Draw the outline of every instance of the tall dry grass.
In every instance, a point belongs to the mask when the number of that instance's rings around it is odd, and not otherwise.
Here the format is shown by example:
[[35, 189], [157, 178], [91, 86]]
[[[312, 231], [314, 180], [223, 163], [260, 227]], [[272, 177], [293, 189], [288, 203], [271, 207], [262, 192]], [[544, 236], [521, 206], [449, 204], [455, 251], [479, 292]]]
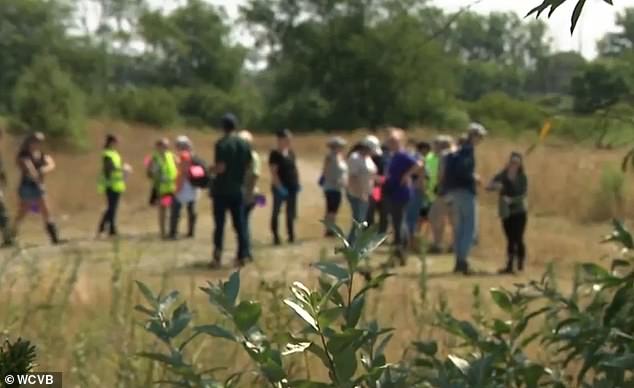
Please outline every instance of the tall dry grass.
[[[70, 387], [103, 386], [146, 387], [161, 374], [152, 362], [133, 357], [136, 352], [157, 346], [142, 331], [132, 307], [140, 301], [132, 281], [142, 280], [157, 290], [179, 289], [186, 296], [198, 323], [214, 322], [217, 318], [196, 288], [207, 280], [227, 276], [229, 270], [210, 272], [203, 266], [209, 258], [211, 225], [208, 200], [200, 200], [201, 223], [197, 240], [172, 244], [155, 241], [155, 213], [147, 207], [148, 184], [143, 172], [143, 157], [151, 151], [153, 142], [161, 136], [173, 137], [184, 132], [191, 136], [201, 157], [211, 160], [213, 145], [219, 134], [188, 130], [161, 131], [117, 122], [101, 121], [92, 123], [89, 131], [91, 150], [75, 154], [53, 150], [59, 168], [47, 179], [50, 197], [65, 234], [75, 239], [69, 246], [58, 249], [37, 246], [18, 251], [0, 251], [0, 332], [22, 335], [34, 341], [40, 348], [41, 369], [65, 371]], [[601, 223], [595, 223], [605, 167], [619, 163], [619, 151], [599, 151], [574, 145], [548, 146], [539, 148], [526, 159], [526, 169], [530, 179], [529, 268], [524, 277], [506, 278], [487, 276], [465, 280], [449, 274], [453, 264], [448, 257], [427, 259], [423, 278], [420, 262], [414, 259], [368, 303], [368, 311], [385, 325], [397, 328], [397, 334], [388, 354], [397, 358], [410, 340], [436, 335], [428, 325], [430, 310], [440, 297], [445, 298], [459, 316], [470, 317], [473, 302], [472, 289], [476, 284], [482, 290], [539, 276], [550, 261], [555, 261], [563, 288], [570, 284], [573, 266], [577, 261], [596, 259], [610, 252], [595, 242], [606, 229]], [[309, 282], [313, 277], [308, 265], [323, 256], [332, 254], [331, 245], [321, 241], [323, 206], [321, 195], [316, 183], [326, 142], [325, 134], [296, 136], [294, 145], [300, 157], [304, 190], [301, 195], [299, 234], [302, 244], [280, 248], [269, 248], [268, 209], [258, 210], [255, 215], [256, 263], [242, 271], [247, 295], [271, 302], [269, 309], [280, 312], [266, 324], [272, 327], [287, 325], [282, 311], [271, 294], [286, 293], [284, 285], [296, 280]], [[124, 199], [120, 220], [129, 236], [118, 244], [88, 240], [92, 236], [103, 201], [96, 192], [96, 179], [100, 166], [100, 146], [106, 132], [115, 132], [123, 139], [121, 149], [123, 156], [136, 170]], [[503, 261], [503, 239], [495, 208], [495, 195], [482, 194], [480, 243], [475, 253], [477, 266], [492, 273]], [[531, 141], [515, 142], [503, 139], [488, 139], [478, 151], [479, 172], [486, 180], [501, 169], [511, 150], [525, 150]], [[247, 368], [247, 362], [231, 349], [218, 350], [219, 343], [204, 341], [196, 348], [195, 361], [204, 366], [228, 366], [234, 370]], [[624, 177], [622, 208], [609, 210], [609, 215], [632, 216], [630, 177]], [[45, 242], [37, 220], [26, 225], [24, 234], [26, 241]], [[257, 136], [256, 147], [264, 159], [276, 140], [270, 136]], [[19, 139], [10, 139], [2, 150], [6, 160], [15, 153]], [[345, 227], [350, 219], [345, 203], [339, 220]], [[418, 139], [430, 138], [434, 132], [418, 131], [412, 135]], [[351, 142], [362, 137], [362, 132], [345, 135]], [[267, 173], [260, 185], [266, 192], [269, 180]], [[10, 170], [11, 184], [16, 182], [15, 168]]]

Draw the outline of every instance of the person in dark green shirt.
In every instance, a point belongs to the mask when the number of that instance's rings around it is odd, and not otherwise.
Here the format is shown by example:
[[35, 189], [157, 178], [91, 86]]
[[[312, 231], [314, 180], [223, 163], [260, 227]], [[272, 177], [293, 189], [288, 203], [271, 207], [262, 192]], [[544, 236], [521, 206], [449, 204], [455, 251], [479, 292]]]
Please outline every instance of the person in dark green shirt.
[[251, 259], [250, 243], [245, 224], [245, 210], [243, 192], [244, 183], [247, 172], [251, 167], [252, 157], [250, 144], [237, 135], [237, 118], [232, 114], [227, 114], [220, 120], [225, 135], [215, 144], [215, 165], [211, 168], [215, 177], [211, 191], [213, 202], [213, 210], [215, 226], [213, 259], [211, 265], [214, 269], [220, 267], [222, 255], [224, 236], [224, 229], [227, 211], [230, 212], [238, 243], [238, 251], [236, 259], [236, 265], [241, 266]]

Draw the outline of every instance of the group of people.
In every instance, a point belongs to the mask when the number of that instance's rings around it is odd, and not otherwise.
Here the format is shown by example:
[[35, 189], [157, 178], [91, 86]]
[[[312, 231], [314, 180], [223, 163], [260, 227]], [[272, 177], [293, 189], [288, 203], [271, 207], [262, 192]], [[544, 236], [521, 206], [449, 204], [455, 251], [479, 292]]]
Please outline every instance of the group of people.
[[[476, 169], [475, 147], [488, 135], [486, 129], [478, 123], [472, 123], [465, 134], [456, 143], [451, 136], [438, 136], [431, 142], [407, 141], [405, 133], [402, 129], [390, 129], [383, 144], [375, 135], [368, 135], [346, 152], [348, 142], [337, 136], [328, 140], [320, 184], [324, 192], [327, 221], [334, 223], [345, 194], [350, 206], [353, 222], [348, 239], [354, 243], [355, 224], [377, 224], [380, 233], [392, 232], [395, 258], [404, 266], [408, 249], [416, 249], [421, 232], [429, 230], [431, 235], [428, 253], [435, 254], [450, 252], [455, 254], [455, 273], [471, 274], [468, 260], [469, 254], [478, 237], [478, 218], [477, 195], [482, 184]], [[510, 273], [523, 270], [526, 254], [524, 236], [527, 220], [526, 194], [528, 185], [521, 154], [513, 153], [505, 167], [483, 188], [499, 194], [499, 213], [507, 241], [507, 260], [500, 273]], [[453, 232], [453, 241], [450, 245], [444, 241], [448, 224]], [[325, 236], [331, 236], [331, 232], [327, 230]]]
[[[324, 192], [326, 205], [325, 220], [334, 223], [344, 198], [349, 202], [353, 222], [357, 224], [377, 224], [380, 232], [393, 234], [395, 256], [401, 265], [405, 265], [408, 249], [415, 247], [420, 233], [432, 232], [429, 253], [455, 252], [455, 272], [470, 274], [468, 259], [471, 248], [477, 241], [477, 195], [482, 182], [476, 172], [475, 147], [485, 138], [487, 131], [480, 124], [472, 123], [465, 135], [456, 142], [449, 136], [438, 136], [431, 142], [408, 141], [403, 129], [389, 129], [383, 143], [375, 135], [369, 135], [350, 147], [342, 137], [329, 139], [319, 184]], [[201, 189], [208, 191], [213, 203], [214, 234], [211, 267], [219, 267], [223, 256], [224, 234], [227, 212], [231, 218], [237, 241], [236, 265], [241, 266], [252, 260], [250, 217], [255, 207], [266, 203], [266, 197], [257, 189], [262, 170], [260, 157], [252, 147], [253, 137], [250, 132], [238, 129], [238, 119], [227, 113], [219, 122], [225, 134], [216, 142], [213, 163], [207, 164], [196, 154], [191, 140], [186, 136], [176, 137], [173, 151], [169, 139], [158, 139], [151, 155], [145, 159], [146, 174], [151, 183], [150, 204], [158, 209], [158, 227], [161, 239], [178, 239], [182, 209], [187, 211], [187, 239], [195, 236], [197, 218], [196, 205]], [[55, 167], [54, 159], [43, 151], [44, 134], [35, 133], [25, 138], [15, 158], [21, 174], [18, 192], [20, 202], [14, 222], [10, 223], [2, 191], [6, 184], [5, 170], [0, 159], [0, 229], [4, 245], [13, 245], [21, 222], [29, 212], [40, 213], [52, 244], [61, 242], [56, 224], [52, 220], [47, 202], [44, 179]], [[513, 152], [507, 165], [483, 188], [499, 193], [499, 213], [508, 243], [508, 260], [501, 272], [508, 273], [523, 269], [526, 252], [523, 236], [527, 221], [526, 210], [527, 180], [521, 155]], [[298, 197], [301, 191], [299, 168], [292, 144], [292, 133], [287, 129], [276, 132], [277, 146], [270, 152], [268, 161], [271, 177], [272, 212], [270, 226], [275, 246], [283, 243], [279, 228], [279, 219], [284, 209], [288, 243], [296, 241], [295, 225], [298, 213]], [[106, 198], [106, 206], [97, 228], [97, 235], [117, 236], [117, 214], [121, 197], [126, 190], [126, 182], [132, 170], [119, 153], [119, 138], [107, 134], [102, 154], [102, 168], [98, 182], [98, 191]], [[448, 223], [453, 231], [453, 244], [445, 244], [445, 232]], [[358, 228], [353, 224], [347, 239], [354, 243]], [[328, 229], [325, 237], [333, 236]]]

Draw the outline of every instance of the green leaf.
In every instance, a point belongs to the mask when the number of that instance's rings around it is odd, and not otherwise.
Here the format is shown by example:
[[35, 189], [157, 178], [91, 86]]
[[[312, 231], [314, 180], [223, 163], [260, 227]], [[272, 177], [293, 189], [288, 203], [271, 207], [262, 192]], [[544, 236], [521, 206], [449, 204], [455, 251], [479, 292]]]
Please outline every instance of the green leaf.
[[348, 308], [346, 312], [346, 325], [348, 328], [352, 328], [356, 327], [358, 323], [365, 304], [365, 296], [361, 295], [363, 296], [356, 297]]
[[153, 316], [157, 313], [155, 312], [157, 311], [151, 310], [141, 305], [136, 305], [134, 308], [135, 310], [145, 314], [149, 316]]
[[341, 352], [349, 348], [356, 350], [358, 346], [359, 341], [365, 333], [364, 331], [356, 329], [347, 329], [340, 333], [336, 333], [330, 337], [327, 346], [328, 351], [332, 354], [336, 354]]
[[493, 327], [494, 333], [495, 335], [500, 336], [504, 335], [505, 334], [509, 334], [511, 331], [511, 324], [507, 322], [503, 321], [499, 319], [494, 319]]
[[334, 233], [335, 235], [340, 241], [344, 246], [346, 248], [350, 247], [350, 245], [347, 239], [346, 234], [333, 222], [328, 220], [324, 220], [323, 219], [322, 224], [324, 224], [328, 230]]
[[396, 275], [392, 273], [383, 273], [378, 276], [374, 278], [370, 281], [358, 292], [357, 297], [364, 294], [371, 289], [377, 288], [381, 286], [384, 282], [387, 279]]
[[414, 345], [418, 352], [422, 353], [428, 356], [432, 357], [436, 354], [438, 350], [438, 346], [436, 341], [420, 341], [418, 342], [414, 342]]
[[450, 361], [462, 374], [466, 376], [468, 373], [470, 365], [469, 362], [457, 356], [453, 355], [449, 355], [448, 357]]
[[291, 291], [297, 300], [304, 303], [304, 304], [311, 305], [311, 292], [305, 285], [300, 282], [295, 281], [291, 286]]
[[144, 352], [136, 354], [140, 357], [141, 357], [155, 361], [156, 361], [172, 366], [176, 366], [175, 364], [175, 360], [170, 356], [164, 354], [147, 352]]
[[205, 325], [201, 326], [194, 327], [195, 332], [206, 334], [218, 338], [223, 338], [234, 342], [238, 342], [237, 341], [236, 337], [227, 329], [217, 325]]
[[261, 315], [262, 309], [259, 303], [252, 301], [242, 301], [236, 308], [234, 312], [234, 321], [236, 325], [242, 332], [246, 332], [254, 326], [255, 326]]
[[229, 280], [223, 284], [223, 291], [226, 299], [230, 306], [235, 306], [239, 294], [240, 286], [240, 274], [238, 270], [230, 275]]
[[302, 306], [291, 300], [287, 299], [283, 302], [288, 306], [301, 318], [316, 331], [320, 331], [319, 330], [317, 322], [313, 316], [306, 310]]
[[263, 373], [270, 382], [274, 383], [278, 383], [286, 378], [286, 374], [284, 370], [280, 364], [275, 361], [272, 357], [268, 357], [265, 361], [261, 362], [260, 367]]
[[333, 387], [331, 385], [326, 383], [316, 382], [304, 380], [297, 380], [299, 381], [294, 381], [289, 384], [289, 387], [298, 388], [329, 388]]
[[172, 338], [177, 336], [188, 326], [192, 319], [192, 315], [187, 306], [186, 303], [183, 303], [173, 312], [172, 317], [171, 324], [168, 330], [168, 335]]
[[529, 365], [529, 366], [522, 368], [521, 372], [524, 378], [527, 388], [535, 388], [539, 387], [539, 382], [542, 376], [546, 373], [544, 367], [540, 365], [534, 364]]
[[606, 309], [604, 314], [603, 321], [605, 326], [609, 326], [613, 319], [623, 308], [631, 299], [630, 295], [631, 293], [632, 285], [630, 281], [627, 284], [618, 289], [615, 293], [611, 302]]
[[332, 276], [338, 280], [347, 280], [350, 276], [348, 270], [332, 262], [321, 262], [313, 264], [313, 266], [325, 274]]
[[178, 300], [179, 296], [179, 292], [177, 291], [171, 291], [169, 294], [162, 298], [159, 302], [158, 309], [159, 311], [164, 313], [170, 309], [171, 309], [172, 305]]
[[464, 335], [465, 336], [472, 341], [478, 341], [479, 337], [479, 334], [477, 330], [470, 322], [466, 321], [460, 321], [458, 324], [460, 330]]
[[571, 18], [571, 29], [570, 27], [571, 34], [574, 32], [575, 28], [583, 10], [586, 0], [578, 0], [578, 1], [577, 5], [576, 5]]
[[349, 348], [341, 352], [337, 353], [333, 355], [333, 359], [338, 379], [343, 383], [347, 382], [353, 377], [356, 372], [358, 363], [356, 357], [354, 350]]
[[495, 303], [503, 310], [507, 312], [511, 312], [513, 307], [512, 304], [511, 299], [507, 292], [504, 290], [494, 288], [489, 291]]
[[612, 368], [617, 368], [627, 370], [634, 370], [634, 354], [630, 353], [621, 356], [615, 357], [601, 363], [601, 365]]
[[147, 301], [147, 302], [151, 304], [151, 306], [156, 308], [158, 306], [157, 299], [149, 288], [143, 283], [139, 281], [135, 281], [136, 284], [139, 289]]
[[312, 346], [312, 342], [301, 342], [299, 343], [288, 343], [282, 353], [283, 356], [287, 356], [289, 355], [298, 353], [302, 353], [308, 349]]
[[611, 277], [608, 271], [600, 266], [594, 263], [585, 263], [581, 265], [583, 271], [589, 276], [595, 279], [607, 278]]
[[319, 327], [323, 330], [330, 327], [333, 322], [339, 318], [344, 310], [342, 306], [329, 309], [325, 310], [319, 312], [318, 319]]
[[325, 277], [321, 276], [319, 280], [321, 291], [324, 296], [324, 300], [320, 301], [320, 308], [324, 306], [327, 302], [326, 298], [333, 302], [336, 306], [342, 306], [344, 303], [343, 299], [339, 291], [340, 286], [345, 283], [339, 282], [339, 281], [331, 284]]

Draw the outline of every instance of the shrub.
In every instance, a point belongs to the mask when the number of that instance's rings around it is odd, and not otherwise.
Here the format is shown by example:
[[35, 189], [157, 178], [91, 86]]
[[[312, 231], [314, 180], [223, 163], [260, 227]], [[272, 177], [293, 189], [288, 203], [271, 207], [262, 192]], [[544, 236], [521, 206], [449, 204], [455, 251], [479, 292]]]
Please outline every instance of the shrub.
[[54, 57], [46, 56], [36, 57], [33, 63], [19, 78], [14, 94], [14, 103], [10, 126], [13, 131], [18, 132], [40, 131], [53, 138], [77, 145], [82, 143], [85, 137], [84, 118], [84, 107], [82, 94], [69, 75], [62, 70], [58, 62]]
[[[622, 256], [614, 260], [609, 271], [593, 263], [579, 265], [571, 295], [563, 294], [557, 287], [552, 271], [548, 271], [540, 280], [514, 286], [513, 290], [498, 288], [490, 290], [489, 295], [501, 315], [484, 314], [476, 310], [471, 321], [456, 318], [443, 300], [435, 313], [435, 325], [447, 334], [455, 345], [441, 351], [436, 340], [413, 341], [401, 362], [389, 363], [384, 352], [394, 330], [383, 328], [364, 313], [366, 296], [393, 274], [383, 271], [377, 276], [360, 267], [386, 238], [376, 235], [372, 229], [358, 230], [360, 236], [351, 246], [337, 227], [329, 225], [342, 242], [338, 249], [346, 265], [322, 261], [313, 266], [321, 273], [317, 287], [312, 289], [298, 282], [292, 283], [291, 295], [283, 301], [295, 315], [302, 329], [294, 332], [292, 326], [274, 340], [262, 330], [261, 320], [265, 312], [259, 302], [241, 298], [239, 273], [232, 274], [226, 282], [210, 283], [201, 289], [222, 316], [222, 322], [190, 327], [193, 315], [176, 291], [156, 295], [142, 283], [138, 285], [148, 305], [135, 308], [146, 316], [145, 329], [161, 342], [166, 351], [141, 353], [144, 357], [165, 365], [169, 374], [161, 381], [176, 386], [199, 387], [236, 387], [249, 372], [240, 371], [220, 380], [216, 369], [202, 368], [190, 360], [189, 347], [198, 336], [208, 336], [232, 343], [246, 352], [254, 364], [255, 379], [247, 386], [269, 386], [278, 388], [329, 387], [333, 388], [464, 387], [469, 388], [492, 387], [628, 387], [634, 384], [634, 275], [633, 238], [620, 222], [615, 222], [613, 233], [603, 241], [620, 244]], [[329, 381], [293, 380], [287, 359], [301, 354], [319, 359]], [[545, 361], [530, 359], [525, 350], [530, 344], [538, 344], [552, 356]], [[354, 278], [366, 277], [366, 285], [355, 284]], [[544, 325], [530, 325], [537, 319], [544, 319]], [[280, 340], [287, 344], [282, 348], [275, 346]], [[479, 298], [479, 289], [474, 289], [474, 297]], [[481, 308], [477, 299], [473, 308]]]
[[171, 93], [166, 89], [157, 87], [152, 87], [148, 88], [126, 88], [119, 92], [115, 97], [115, 106], [119, 114], [123, 119], [160, 127], [165, 127], [174, 123], [178, 118], [178, 102], [176, 96]]
[[502, 92], [496, 92], [485, 95], [477, 101], [470, 103], [466, 105], [467, 110], [472, 119], [482, 123], [494, 133], [511, 134], [515, 134], [527, 130], [538, 131], [541, 127], [546, 116], [537, 105], [531, 102], [515, 99]]
[[462, 130], [466, 129], [470, 121], [469, 114], [464, 110], [460, 108], [453, 106], [449, 106], [440, 113], [440, 117], [436, 126], [444, 129], [457, 130]]
[[228, 92], [219, 89], [211, 86], [192, 89], [182, 89], [178, 91], [179, 99], [179, 110], [180, 114], [190, 125], [216, 127], [221, 116], [227, 112], [233, 112], [239, 117], [241, 126], [250, 126], [257, 122], [261, 113], [261, 103], [257, 94], [251, 93], [251, 89], [238, 89]]

